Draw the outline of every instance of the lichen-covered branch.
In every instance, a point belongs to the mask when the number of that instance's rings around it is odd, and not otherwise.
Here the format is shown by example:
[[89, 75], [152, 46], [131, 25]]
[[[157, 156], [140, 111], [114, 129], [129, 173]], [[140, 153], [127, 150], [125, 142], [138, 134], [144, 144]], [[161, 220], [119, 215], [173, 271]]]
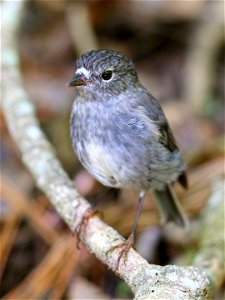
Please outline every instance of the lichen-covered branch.
[[206, 271], [215, 289], [218, 289], [223, 283], [225, 279], [225, 271], [224, 248], [224, 189], [225, 183], [224, 178], [217, 178], [213, 184], [213, 191], [208, 201], [208, 204], [202, 213], [200, 228], [199, 245], [200, 247], [197, 255], [194, 260], [194, 265]]
[[[72, 231], [78, 225], [84, 214], [90, 206], [88, 202], [81, 196], [78, 193], [57, 159], [54, 150], [39, 127], [39, 123], [35, 115], [35, 111], [34, 107], [29, 100], [29, 97], [24, 88], [21, 74], [19, 68], [19, 59], [16, 42], [16, 32], [21, 18], [24, 1], [6, 1], [2, 3], [3, 12], [2, 14], [3, 18], [2, 23], [4, 29], [2, 37], [3, 44], [2, 57], [2, 68], [4, 73], [3, 80], [2, 107], [12, 136], [21, 153], [23, 161], [30, 171], [39, 187], [49, 198], [52, 204], [56, 209]], [[124, 279], [135, 295], [135, 299], [206, 299], [210, 293], [210, 282], [208, 277], [205, 272], [200, 271], [197, 267], [186, 267], [149, 265], [138, 253], [131, 249], [129, 252], [126, 263], [122, 263], [119, 268], [118, 275]], [[114, 270], [118, 259], [118, 251], [113, 251], [107, 255], [107, 250], [124, 240], [113, 228], [108, 226], [97, 217], [93, 217], [89, 221], [85, 232], [82, 232], [81, 239], [94, 254], [111, 269]]]

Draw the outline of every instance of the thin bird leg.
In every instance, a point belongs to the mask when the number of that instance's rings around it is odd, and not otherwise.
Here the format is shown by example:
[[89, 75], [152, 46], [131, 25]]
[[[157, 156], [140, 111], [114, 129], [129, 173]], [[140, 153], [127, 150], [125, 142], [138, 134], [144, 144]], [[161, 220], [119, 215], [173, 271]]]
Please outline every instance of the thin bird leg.
[[80, 241], [81, 243], [80, 235], [82, 234], [86, 235], [86, 229], [89, 219], [96, 216], [100, 216], [101, 214], [102, 213], [97, 210], [95, 210], [91, 208], [89, 208], [85, 213], [82, 218], [82, 219], [78, 225], [76, 227], [73, 233], [77, 235], [77, 248], [80, 249]]
[[107, 251], [107, 254], [117, 249], [121, 248], [121, 250], [119, 254], [115, 271], [118, 271], [121, 259], [124, 257], [126, 261], [129, 250], [133, 244], [134, 240], [135, 233], [137, 226], [139, 218], [142, 208], [145, 192], [141, 192], [139, 195], [137, 212], [136, 213], [135, 220], [130, 234], [128, 238], [125, 242], [119, 244], [111, 248]]

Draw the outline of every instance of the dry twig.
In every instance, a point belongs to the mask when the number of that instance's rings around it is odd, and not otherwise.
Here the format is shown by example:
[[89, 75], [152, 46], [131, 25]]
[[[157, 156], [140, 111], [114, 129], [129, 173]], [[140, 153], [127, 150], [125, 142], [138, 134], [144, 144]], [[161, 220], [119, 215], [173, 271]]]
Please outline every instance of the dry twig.
[[3, 299], [42, 299], [46, 297], [46, 293], [48, 292], [48, 299], [60, 299], [66, 288], [68, 283], [72, 276], [75, 268], [78, 261], [74, 254], [74, 245], [72, 242], [71, 237], [67, 237], [63, 236], [57, 240], [50, 250], [47, 255], [42, 261], [39, 266], [34, 269], [20, 285], [5, 295]]
[[3, 178], [2, 179], [1, 186], [1, 190], [3, 198], [21, 215], [25, 216], [30, 222], [32, 226], [33, 226], [37, 233], [41, 233], [40, 234], [44, 240], [48, 245], [52, 245], [57, 239], [59, 237], [56, 231], [52, 229], [49, 225], [44, 219], [42, 213], [35, 204], [31, 204], [28, 199], [11, 184], [8, 182]]

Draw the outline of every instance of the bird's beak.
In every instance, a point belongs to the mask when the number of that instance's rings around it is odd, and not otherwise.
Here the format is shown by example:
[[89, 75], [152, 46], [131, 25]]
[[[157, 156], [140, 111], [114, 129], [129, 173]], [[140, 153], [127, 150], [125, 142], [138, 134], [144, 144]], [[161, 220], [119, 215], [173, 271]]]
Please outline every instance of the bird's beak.
[[81, 86], [88, 85], [86, 84], [90, 83], [90, 79], [89, 81], [83, 74], [78, 74], [80, 73], [76, 74], [76, 72], [73, 77], [69, 80], [66, 82], [66, 86], [68, 87]]

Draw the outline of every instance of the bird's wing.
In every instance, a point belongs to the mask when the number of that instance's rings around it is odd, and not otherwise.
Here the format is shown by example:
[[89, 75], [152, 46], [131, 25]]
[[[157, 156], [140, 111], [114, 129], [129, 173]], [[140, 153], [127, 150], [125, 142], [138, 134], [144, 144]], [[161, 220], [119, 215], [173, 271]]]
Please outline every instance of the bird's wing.
[[172, 152], [178, 149], [176, 142], [176, 141], [168, 124], [167, 120], [163, 121], [165, 122], [159, 122], [158, 127], [159, 125], [159, 130], [161, 134], [161, 136], [159, 140], [170, 152]]
[[160, 133], [160, 140], [161, 144], [165, 146], [170, 152], [172, 152], [179, 149], [178, 148], [176, 142], [176, 141], [170, 128], [166, 117], [160, 105], [156, 99], [151, 95], [150, 94], [145, 92], [142, 96], [140, 100], [139, 99], [139, 104], [140, 106], [145, 108], [145, 112], [148, 118], [156, 124]]
[[[167, 119], [160, 105], [156, 99], [151, 95], [148, 93], [140, 100], [140, 105], [145, 107], [147, 114], [148, 118], [152, 121], [156, 122], [157, 123], [160, 134], [159, 142], [166, 148], [171, 152], [173, 152], [177, 150], [179, 151], [179, 149], [176, 143], [176, 141], [168, 123]], [[179, 183], [184, 187], [187, 188], [188, 184], [187, 177], [185, 172], [182, 172], [178, 178]]]

